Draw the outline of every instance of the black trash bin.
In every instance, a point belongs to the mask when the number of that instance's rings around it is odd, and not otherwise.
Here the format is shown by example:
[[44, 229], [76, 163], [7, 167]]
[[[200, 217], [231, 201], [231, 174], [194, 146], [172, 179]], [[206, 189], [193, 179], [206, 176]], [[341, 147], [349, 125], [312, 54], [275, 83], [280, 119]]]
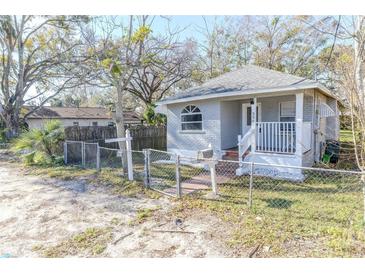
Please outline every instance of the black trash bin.
[[332, 163], [337, 163], [339, 158], [340, 148], [340, 144], [338, 141], [334, 140], [326, 140], [326, 145], [325, 154], [328, 158], [329, 156], [329, 162]]

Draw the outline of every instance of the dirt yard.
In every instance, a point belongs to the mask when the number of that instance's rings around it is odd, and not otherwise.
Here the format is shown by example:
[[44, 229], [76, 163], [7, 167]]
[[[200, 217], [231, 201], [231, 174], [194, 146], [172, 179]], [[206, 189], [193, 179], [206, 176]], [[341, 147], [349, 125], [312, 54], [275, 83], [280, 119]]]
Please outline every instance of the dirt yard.
[[0, 257], [143, 257], [217, 257], [230, 256], [223, 247], [225, 226], [220, 226], [220, 221], [214, 217], [203, 213], [183, 218], [180, 226], [176, 226], [176, 216], [168, 212], [175, 202], [165, 197], [157, 199], [151, 199], [143, 197], [130, 198], [112, 194], [102, 187], [96, 187], [84, 180], [65, 181], [37, 176], [25, 175], [19, 164], [7, 161], [6, 157], [0, 155]]

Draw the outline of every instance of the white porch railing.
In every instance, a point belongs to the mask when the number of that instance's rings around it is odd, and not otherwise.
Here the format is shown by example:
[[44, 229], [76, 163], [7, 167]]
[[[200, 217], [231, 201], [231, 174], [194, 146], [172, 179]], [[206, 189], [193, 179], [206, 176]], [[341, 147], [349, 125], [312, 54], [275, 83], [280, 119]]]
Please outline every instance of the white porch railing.
[[251, 144], [251, 138], [253, 137], [254, 131], [252, 128], [242, 137], [240, 134], [238, 137], [238, 156], [240, 163], [242, 160], [242, 158], [246, 151], [247, 151]]
[[296, 126], [296, 122], [256, 122], [256, 151], [261, 152], [284, 153], [293, 154], [295, 153], [296, 141], [295, 130]]

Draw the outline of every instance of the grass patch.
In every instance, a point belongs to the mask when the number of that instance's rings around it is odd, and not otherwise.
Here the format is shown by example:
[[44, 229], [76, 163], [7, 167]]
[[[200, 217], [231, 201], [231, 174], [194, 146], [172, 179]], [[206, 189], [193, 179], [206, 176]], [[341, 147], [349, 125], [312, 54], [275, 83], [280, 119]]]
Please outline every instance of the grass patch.
[[52, 247], [42, 248], [38, 246], [34, 249], [42, 254], [42, 256], [49, 258], [56, 258], [70, 256], [78, 256], [95, 257], [103, 253], [112, 238], [111, 228], [107, 227], [108, 228], [88, 228], [83, 232], [78, 234], [67, 240], [63, 241], [57, 245]]
[[77, 168], [79, 167], [67, 166], [49, 166], [51, 167], [43, 166], [28, 166], [30, 167], [26, 167], [27, 174], [28, 173], [34, 175], [41, 176], [45, 176], [51, 178], [55, 178], [63, 180], [73, 180], [83, 178], [88, 178], [91, 176], [96, 175], [96, 170]]
[[198, 208], [206, 211], [217, 216], [231, 227], [230, 236], [226, 242], [227, 246], [233, 249], [238, 256], [247, 256], [247, 252], [259, 244], [270, 247], [270, 252], [265, 256], [285, 257], [289, 256], [310, 257], [362, 257], [365, 253], [365, 240], [363, 218], [363, 199], [361, 185], [359, 176], [342, 176], [325, 173], [321, 174], [307, 174], [308, 178], [304, 183], [297, 183], [260, 177], [254, 177], [253, 206], [250, 210], [247, 205], [249, 178], [244, 176], [237, 177], [226, 183], [219, 185], [220, 200], [210, 200], [204, 199], [205, 191], [184, 197], [175, 209], [174, 216], [189, 216], [189, 212]]
[[144, 188], [142, 181], [129, 181], [122, 176], [120, 169], [109, 168], [105, 168], [98, 172], [92, 169], [87, 169], [71, 166], [58, 166], [52, 167], [36, 166], [25, 167], [26, 173], [34, 175], [49, 177], [67, 181], [72, 180], [84, 180], [92, 184], [109, 187], [113, 194], [129, 197], [136, 197], [140, 194], [152, 199], [157, 199], [162, 196], [158, 193]]
[[114, 194], [126, 196], [131, 197], [136, 197], [139, 195], [144, 195], [149, 198], [153, 199], [157, 199], [161, 197], [161, 195], [151, 190], [145, 188], [142, 181], [129, 181], [122, 177], [118, 169], [105, 168], [98, 173], [96, 175], [91, 181], [93, 184], [110, 186]]
[[339, 140], [340, 142], [351, 143], [353, 142], [353, 135], [351, 130], [340, 130], [340, 136]]
[[129, 225], [136, 225], [141, 224], [146, 221], [153, 216], [154, 212], [161, 208], [158, 207], [156, 208], [149, 208], [139, 209], [137, 212], [136, 217], [129, 222]]

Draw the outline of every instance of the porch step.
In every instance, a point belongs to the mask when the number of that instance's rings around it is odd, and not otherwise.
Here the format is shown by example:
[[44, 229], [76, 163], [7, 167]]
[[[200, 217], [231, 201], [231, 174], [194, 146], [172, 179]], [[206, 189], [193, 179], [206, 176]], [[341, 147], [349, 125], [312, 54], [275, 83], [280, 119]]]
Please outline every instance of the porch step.
[[[225, 155], [222, 156], [222, 159], [225, 160], [237, 161], [239, 160], [238, 151], [226, 151]], [[243, 156], [243, 160], [249, 153], [249, 151], [246, 151]]]
[[223, 160], [238, 161], [238, 151], [226, 151], [222, 158]]

